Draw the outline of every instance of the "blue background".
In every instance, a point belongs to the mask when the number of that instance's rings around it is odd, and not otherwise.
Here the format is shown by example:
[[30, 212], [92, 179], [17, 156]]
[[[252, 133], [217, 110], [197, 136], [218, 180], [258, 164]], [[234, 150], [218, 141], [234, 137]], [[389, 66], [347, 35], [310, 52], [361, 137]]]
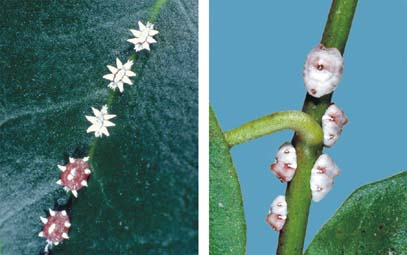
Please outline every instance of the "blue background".
[[[319, 203], [312, 202], [305, 248], [321, 226], [331, 217], [346, 198], [359, 186], [387, 177], [407, 168], [407, 158], [404, 146], [407, 141], [406, 135], [407, 49], [407, 1], [361, 1], [358, 5], [345, 53], [344, 76], [332, 99], [348, 114], [349, 122], [336, 145], [330, 149], [325, 149], [341, 169], [341, 175], [336, 178], [333, 190]], [[283, 110], [301, 109], [306, 91], [303, 82], [301, 73], [306, 54], [320, 41], [331, 2], [326, 0], [302, 1], [247, 1], [211, 0], [210, 6], [210, 100], [224, 131], [270, 113]], [[284, 131], [232, 148], [232, 154], [240, 179], [244, 200], [247, 225], [247, 254], [273, 254], [277, 246], [278, 235], [265, 222], [265, 216], [271, 202], [277, 195], [285, 193], [285, 186], [278, 181], [268, 169], [279, 146], [292, 138], [292, 131]]]

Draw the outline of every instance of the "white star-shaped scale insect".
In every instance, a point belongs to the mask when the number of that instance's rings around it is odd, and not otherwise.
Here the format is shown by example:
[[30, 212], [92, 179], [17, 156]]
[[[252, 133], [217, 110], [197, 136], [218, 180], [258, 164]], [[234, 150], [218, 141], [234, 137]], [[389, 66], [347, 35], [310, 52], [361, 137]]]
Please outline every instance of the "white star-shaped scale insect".
[[135, 45], [134, 50], [135, 48], [136, 52], [140, 51], [144, 49], [150, 50], [150, 46], [149, 45], [158, 42], [152, 37], [157, 34], [160, 33], [156, 30], [154, 30], [154, 24], [153, 24], [149, 22], [145, 25], [140, 21], [138, 21], [139, 29], [139, 30], [130, 29], [130, 30], [135, 37], [136, 38], [128, 39], [127, 41], [134, 44]]
[[107, 67], [111, 73], [109, 74], [104, 75], [103, 78], [108, 80], [111, 81], [108, 85], [108, 87], [114, 90], [118, 87], [121, 94], [124, 90], [124, 85], [125, 83], [131, 85], [133, 84], [129, 77], [133, 77], [137, 74], [130, 70], [133, 64], [133, 61], [129, 60], [124, 64], [117, 58], [116, 59], [116, 63], [117, 67], [111, 66], [112, 65], [107, 65]]
[[88, 121], [92, 123], [92, 125], [87, 129], [87, 133], [94, 132], [95, 132], [95, 137], [102, 137], [104, 133], [104, 135], [108, 136], [110, 135], [107, 129], [107, 127], [115, 126], [115, 124], [108, 120], [116, 117], [116, 115], [110, 114], [109, 115], [107, 111], [108, 109], [107, 105], [104, 105], [100, 111], [92, 107], [91, 107], [93, 112], [95, 116], [85, 116]]

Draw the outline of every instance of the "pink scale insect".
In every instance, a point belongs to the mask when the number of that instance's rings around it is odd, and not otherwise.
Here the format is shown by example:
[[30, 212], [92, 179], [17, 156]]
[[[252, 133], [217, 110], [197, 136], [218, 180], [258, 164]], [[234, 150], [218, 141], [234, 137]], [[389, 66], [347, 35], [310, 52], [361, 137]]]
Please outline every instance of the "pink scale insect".
[[312, 96], [318, 98], [331, 93], [335, 90], [339, 83], [341, 79], [343, 71], [344, 63], [343, 57], [338, 49], [334, 48], [326, 48], [324, 45], [320, 44], [311, 50], [307, 56], [306, 61], [304, 65], [303, 73], [304, 83], [308, 93]]
[[323, 142], [324, 146], [329, 147], [333, 146], [337, 141], [339, 138], [342, 132], [343, 127], [348, 123], [348, 119], [343, 110], [340, 109], [336, 104], [332, 103], [327, 109], [322, 118], [322, 126], [324, 135], [324, 139]]
[[275, 161], [270, 166], [270, 171], [280, 179], [280, 181], [285, 182], [290, 182], [294, 176], [296, 171], [297, 165], [297, 159], [295, 147], [291, 144], [287, 142], [280, 146], [280, 147], [275, 157]]
[[287, 218], [288, 212], [287, 203], [284, 195], [278, 195], [273, 201], [270, 207], [270, 209], [266, 217], [266, 221], [274, 230], [278, 232], [281, 231], [285, 224]]
[[77, 159], [70, 157], [69, 159], [69, 163], [64, 166], [58, 164], [58, 167], [61, 171], [60, 179], [56, 183], [60, 185], [64, 186], [64, 188], [67, 192], [71, 191], [74, 196], [78, 198], [78, 190], [84, 187], [87, 187], [88, 185], [87, 181], [91, 172], [90, 168], [88, 163], [89, 157], [85, 157], [81, 159]]
[[49, 208], [49, 218], [40, 217], [41, 222], [44, 224], [42, 231], [37, 236], [45, 238], [47, 243], [44, 250], [48, 254], [49, 247], [53, 245], [57, 245], [64, 241], [65, 239], [69, 239], [68, 233], [71, 226], [70, 220], [68, 215], [65, 210], [59, 211], [54, 211]]

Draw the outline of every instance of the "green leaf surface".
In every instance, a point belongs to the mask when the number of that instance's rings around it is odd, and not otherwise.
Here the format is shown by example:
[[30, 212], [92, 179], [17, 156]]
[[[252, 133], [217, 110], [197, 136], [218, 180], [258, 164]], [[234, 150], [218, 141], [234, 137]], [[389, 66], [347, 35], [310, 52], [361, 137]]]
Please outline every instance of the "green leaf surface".
[[111, 135], [96, 142], [91, 163], [93, 170], [89, 180], [89, 187], [80, 191], [78, 199], [71, 199], [56, 182], [60, 173], [55, 165], [67, 163], [68, 156], [80, 157], [87, 155], [94, 136], [85, 132], [90, 123], [83, 116], [92, 114], [90, 106], [99, 108], [106, 103], [109, 95], [108, 82], [101, 77], [109, 72], [105, 65], [113, 65], [117, 56], [123, 61], [134, 53], [132, 44], [125, 41], [132, 37], [129, 28], [138, 28], [137, 20], [147, 21], [154, 11], [155, 0], [132, 0], [116, 1], [94, 0], [68, 1], [23, 1], [2, 1], [0, 12], [0, 151], [0, 240], [3, 255], [28, 254], [39, 254], [45, 245], [45, 239], [37, 237], [42, 228], [39, 216], [45, 216], [49, 207], [58, 209], [67, 208], [72, 222], [69, 240], [53, 249], [53, 254], [197, 254], [198, 225], [197, 158], [197, 1], [169, 1], [160, 9], [155, 21], [155, 28], [161, 32], [155, 37], [158, 42], [151, 51], [138, 54], [133, 69], [137, 74], [133, 86], [126, 86], [123, 94], [116, 97], [109, 111], [117, 116], [113, 121], [117, 125], [109, 129]]
[[344, 203], [337, 211], [333, 217], [327, 222], [317, 234], [309, 246], [306, 252], [307, 255], [324, 255], [328, 254], [333, 255], [339, 254], [354, 255], [371, 254], [402, 255], [407, 254], [407, 172], [401, 173], [380, 181], [363, 186], [355, 191]]
[[210, 255], [241, 255], [245, 254], [246, 240], [246, 227], [241, 190], [236, 170], [233, 164], [228, 145], [218, 122], [212, 108], [210, 108], [210, 202]]

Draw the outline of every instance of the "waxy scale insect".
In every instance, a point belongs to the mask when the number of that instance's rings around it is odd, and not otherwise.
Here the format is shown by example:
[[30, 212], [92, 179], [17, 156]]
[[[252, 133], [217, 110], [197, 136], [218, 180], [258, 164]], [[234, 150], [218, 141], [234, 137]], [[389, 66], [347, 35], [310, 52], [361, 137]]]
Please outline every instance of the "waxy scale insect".
[[323, 142], [324, 146], [329, 147], [333, 146], [339, 138], [342, 132], [343, 127], [348, 123], [348, 119], [344, 112], [335, 104], [331, 104], [327, 109], [322, 118], [322, 125], [324, 136], [324, 140]]
[[310, 186], [312, 194], [312, 201], [318, 202], [322, 200], [329, 192], [333, 187], [334, 182], [334, 178], [340, 174], [340, 170], [331, 158], [326, 154], [322, 154], [316, 161], [311, 171]]
[[48, 218], [40, 217], [40, 219], [44, 225], [42, 231], [37, 235], [40, 237], [46, 238], [47, 244], [44, 250], [47, 254], [49, 246], [53, 245], [57, 245], [62, 242], [66, 239], [69, 239], [68, 233], [71, 226], [70, 219], [65, 210], [59, 211], [54, 211], [49, 209], [50, 216]]
[[88, 161], [89, 157], [84, 157], [83, 159], [79, 159], [69, 158], [69, 163], [64, 166], [58, 165], [58, 168], [62, 171], [60, 178], [56, 183], [63, 186], [66, 191], [71, 191], [76, 198], [78, 195], [78, 190], [84, 187], [87, 187], [88, 185], [87, 181], [91, 172], [89, 168]]
[[271, 164], [270, 168], [271, 172], [277, 176], [282, 182], [287, 182], [291, 181], [295, 173], [297, 166], [297, 162], [296, 151], [294, 147], [294, 146], [287, 142], [280, 146], [280, 147], [275, 157], [275, 160], [273, 164]]
[[318, 46], [311, 50], [307, 56], [303, 71], [303, 77], [305, 86], [309, 94], [314, 97], [319, 98], [322, 96], [332, 93], [336, 88], [340, 81], [342, 76], [344, 63], [342, 56], [338, 49], [334, 48], [326, 48], [324, 45], [320, 44]]
[[286, 199], [285, 201], [285, 196], [279, 195], [273, 201], [270, 207], [270, 209], [266, 217], [266, 222], [276, 231], [280, 231], [283, 227], [286, 221], [288, 213], [287, 204]]

